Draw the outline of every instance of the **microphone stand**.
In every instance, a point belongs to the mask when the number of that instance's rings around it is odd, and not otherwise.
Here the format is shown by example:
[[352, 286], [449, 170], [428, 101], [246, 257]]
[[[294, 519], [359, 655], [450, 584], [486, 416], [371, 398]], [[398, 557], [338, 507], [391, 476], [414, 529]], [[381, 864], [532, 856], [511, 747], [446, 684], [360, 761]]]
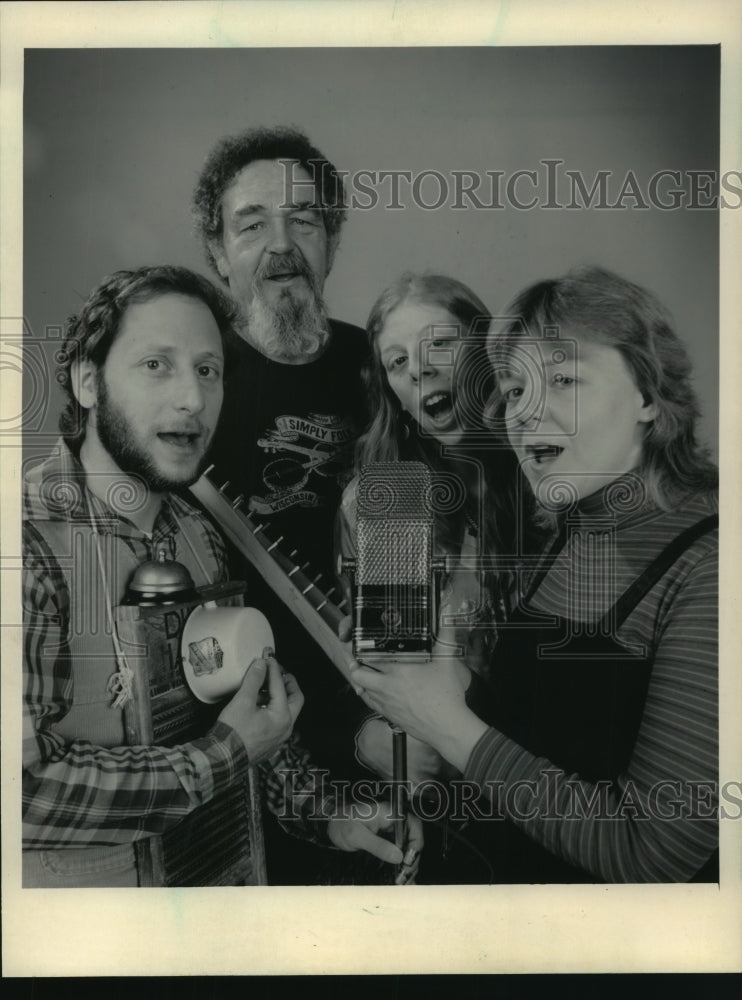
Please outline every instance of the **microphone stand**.
[[[420, 461], [367, 463], [360, 471], [356, 499], [356, 559], [340, 559], [339, 569], [350, 576], [354, 617], [354, 653], [359, 660], [373, 666], [373, 657], [398, 659], [429, 659], [433, 644], [435, 591], [432, 568], [433, 527], [432, 478], [430, 469]], [[409, 881], [410, 865], [405, 865], [411, 797], [408, 791], [407, 736], [401, 728], [387, 720], [393, 736], [392, 797], [394, 843], [401, 851], [403, 860], [397, 874], [397, 885]]]
[[406, 852], [407, 834], [406, 828], [409, 809], [409, 797], [407, 789], [407, 740], [406, 733], [395, 724], [389, 723], [393, 736], [393, 769], [394, 841], [396, 846], [401, 850], [403, 857], [402, 867], [404, 867], [404, 856]]

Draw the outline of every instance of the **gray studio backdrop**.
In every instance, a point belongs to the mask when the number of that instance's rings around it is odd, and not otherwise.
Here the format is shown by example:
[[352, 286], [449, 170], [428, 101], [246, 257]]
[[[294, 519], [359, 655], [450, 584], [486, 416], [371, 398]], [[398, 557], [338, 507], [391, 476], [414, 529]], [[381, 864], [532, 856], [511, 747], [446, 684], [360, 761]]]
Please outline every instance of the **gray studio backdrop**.
[[[597, 262], [655, 290], [670, 308], [691, 352], [704, 414], [703, 436], [715, 451], [718, 425], [718, 213], [710, 207], [712, 186], [696, 172], [719, 170], [719, 51], [717, 47], [654, 47], [410, 49], [28, 50], [25, 61], [24, 311], [31, 336], [51, 373], [59, 328], [101, 277], [117, 269], [164, 262], [182, 264], [209, 273], [191, 229], [190, 196], [201, 164], [216, 139], [255, 124], [296, 123], [342, 169], [348, 171], [358, 207], [351, 210], [326, 293], [332, 315], [362, 325], [378, 292], [403, 269], [436, 269], [467, 282], [496, 313], [527, 282], [563, 273], [576, 263]], [[50, 399], [34, 417], [36, 433], [54, 434], [60, 398], [52, 374]], [[602, 171], [607, 171], [603, 204], [597, 189], [590, 208], [565, 206], [584, 203], [567, 171], [579, 172], [588, 191]], [[391, 178], [381, 179], [381, 171], [401, 171], [395, 207]], [[476, 187], [473, 199], [462, 194], [461, 187]]]

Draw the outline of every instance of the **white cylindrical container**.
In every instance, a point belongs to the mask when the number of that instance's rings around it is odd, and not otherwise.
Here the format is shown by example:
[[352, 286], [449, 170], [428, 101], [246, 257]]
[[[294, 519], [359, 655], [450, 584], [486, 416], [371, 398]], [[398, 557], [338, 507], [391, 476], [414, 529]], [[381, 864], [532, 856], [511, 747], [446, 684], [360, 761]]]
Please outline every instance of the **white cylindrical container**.
[[184, 674], [191, 690], [198, 699], [206, 703], [215, 703], [232, 695], [239, 687], [252, 660], [261, 657], [266, 646], [274, 648], [274, 637], [269, 623], [261, 612], [253, 608], [222, 607], [209, 603], [196, 608], [186, 620], [181, 641], [181, 651]]

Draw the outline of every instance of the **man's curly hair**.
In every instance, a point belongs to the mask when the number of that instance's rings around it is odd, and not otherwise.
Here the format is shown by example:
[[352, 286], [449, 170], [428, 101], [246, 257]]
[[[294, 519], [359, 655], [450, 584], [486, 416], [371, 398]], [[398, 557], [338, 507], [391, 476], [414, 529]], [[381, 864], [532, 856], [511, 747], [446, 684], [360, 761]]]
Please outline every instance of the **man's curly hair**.
[[56, 379], [66, 397], [65, 405], [59, 419], [59, 427], [64, 439], [73, 451], [77, 452], [85, 436], [88, 410], [79, 404], [72, 387], [72, 369], [80, 361], [90, 361], [101, 371], [118, 333], [126, 310], [133, 303], [145, 302], [164, 294], [181, 294], [201, 301], [209, 308], [220, 330], [226, 355], [233, 336], [232, 329], [236, 316], [236, 308], [228, 298], [207, 279], [183, 267], [173, 266], [148, 266], [133, 270], [120, 270], [108, 276], [91, 293], [79, 313], [67, 321], [65, 341], [59, 355]]
[[343, 181], [335, 166], [310, 142], [305, 134], [294, 127], [278, 126], [252, 128], [238, 135], [221, 139], [210, 153], [201, 172], [193, 195], [193, 212], [195, 227], [210, 266], [219, 273], [211, 245], [221, 241], [223, 231], [222, 198], [226, 189], [240, 171], [253, 162], [261, 160], [297, 161], [313, 180], [316, 194], [316, 204], [321, 210], [328, 241], [328, 272], [339, 242], [341, 228], [346, 216]]

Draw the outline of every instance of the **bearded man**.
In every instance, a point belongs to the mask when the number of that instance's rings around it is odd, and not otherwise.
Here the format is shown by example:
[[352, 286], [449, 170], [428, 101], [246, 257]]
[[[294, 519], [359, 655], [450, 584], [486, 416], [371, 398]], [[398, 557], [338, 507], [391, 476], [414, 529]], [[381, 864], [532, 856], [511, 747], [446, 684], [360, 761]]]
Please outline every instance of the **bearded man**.
[[340, 480], [351, 459], [353, 443], [366, 418], [360, 370], [366, 355], [365, 334], [358, 328], [329, 318], [321, 295], [336, 252], [345, 214], [342, 180], [335, 167], [299, 132], [286, 128], [258, 129], [219, 142], [204, 165], [194, 196], [195, 219], [209, 263], [227, 284], [240, 312], [238, 360], [228, 375], [224, 410], [211, 455], [217, 469], [245, 499], [246, 505], [320, 570], [332, 572], [332, 530]]
[[[355, 440], [366, 423], [366, 393], [361, 375], [366, 356], [366, 335], [359, 328], [329, 318], [321, 295], [334, 258], [345, 216], [343, 181], [335, 166], [300, 132], [289, 127], [254, 128], [218, 142], [204, 165], [194, 195], [194, 218], [208, 261], [227, 286], [240, 311], [235, 359], [227, 374], [224, 409], [211, 454], [220, 483], [230, 481], [232, 496], [243, 495], [245, 505], [287, 552], [296, 551], [295, 561], [309, 564], [312, 579], [321, 574], [320, 587], [330, 588], [334, 579], [334, 523], [342, 488], [349, 477]], [[349, 716], [364, 706], [345, 700], [343, 678], [258, 576], [235, 558], [234, 574], [248, 581], [248, 598], [265, 612], [272, 624], [279, 658], [298, 679], [306, 698], [300, 734], [316, 760], [335, 774], [353, 777], [353, 729]]]
[[[67, 400], [60, 421], [62, 437], [51, 456], [25, 476], [23, 504], [24, 711], [23, 722], [23, 887], [130, 887], [149, 883], [133, 845], [167, 830], [197, 808], [244, 780], [248, 764], [261, 762], [269, 804], [287, 818], [292, 829], [320, 844], [347, 850], [363, 849], [393, 863], [401, 861], [401, 852], [378, 834], [386, 822], [381, 815], [363, 821], [339, 809], [311, 815], [324, 796], [322, 778], [290, 735], [304, 698], [295, 680], [281, 670], [270, 649], [249, 664], [241, 687], [201, 737], [171, 747], [127, 745], [123, 706], [126, 698], [114, 620], [113, 607], [121, 604], [136, 566], [164, 555], [185, 565], [197, 588], [224, 580], [226, 557], [220, 534], [180, 491], [198, 478], [223, 404], [224, 344], [234, 315], [230, 303], [207, 280], [182, 268], [156, 267], [115, 273], [98, 287], [70, 323], [57, 374]], [[267, 704], [259, 692], [267, 681]]]

